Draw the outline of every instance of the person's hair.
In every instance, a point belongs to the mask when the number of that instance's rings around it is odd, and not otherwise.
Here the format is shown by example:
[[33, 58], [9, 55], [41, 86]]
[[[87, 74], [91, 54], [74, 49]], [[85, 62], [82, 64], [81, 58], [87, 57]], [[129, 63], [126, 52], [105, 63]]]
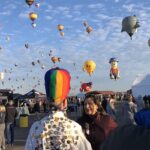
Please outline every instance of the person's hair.
[[93, 101], [98, 107], [98, 112], [103, 113], [101, 114], [106, 114], [106, 113], [101, 104], [98, 98], [94, 95], [87, 95], [85, 98], [85, 100], [89, 98], [91, 98]]

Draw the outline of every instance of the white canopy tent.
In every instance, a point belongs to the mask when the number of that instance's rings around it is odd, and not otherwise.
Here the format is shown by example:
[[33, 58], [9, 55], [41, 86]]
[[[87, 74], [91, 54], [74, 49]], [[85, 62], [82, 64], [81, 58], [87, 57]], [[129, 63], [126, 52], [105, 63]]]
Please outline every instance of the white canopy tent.
[[132, 85], [132, 90], [133, 96], [137, 98], [137, 97], [141, 96], [142, 97], [145, 95], [150, 95], [150, 74], [146, 74], [148, 75], [138, 75], [134, 81]]

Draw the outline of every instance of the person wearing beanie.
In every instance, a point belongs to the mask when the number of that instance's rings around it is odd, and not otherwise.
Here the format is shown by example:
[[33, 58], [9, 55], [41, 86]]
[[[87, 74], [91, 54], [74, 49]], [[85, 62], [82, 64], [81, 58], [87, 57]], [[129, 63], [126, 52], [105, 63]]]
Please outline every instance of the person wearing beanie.
[[114, 131], [112, 133], [104, 142], [100, 150], [137, 150], [149, 150], [150, 148], [150, 141], [149, 143], [150, 137], [150, 109], [144, 109], [140, 111], [136, 113], [135, 112], [134, 118], [137, 125], [130, 124], [126, 125], [120, 127]]
[[29, 132], [27, 140], [25, 146], [25, 150], [78, 150], [92, 150], [90, 143], [88, 142], [83, 133], [82, 130], [81, 126], [77, 123], [75, 121], [71, 120], [65, 116], [64, 111], [67, 105], [66, 98], [69, 92], [70, 88], [70, 75], [68, 71], [63, 69], [55, 68], [48, 70], [45, 75], [45, 87], [46, 91], [47, 99], [49, 102], [50, 106], [50, 110], [49, 114], [39, 121], [36, 121], [32, 126]]

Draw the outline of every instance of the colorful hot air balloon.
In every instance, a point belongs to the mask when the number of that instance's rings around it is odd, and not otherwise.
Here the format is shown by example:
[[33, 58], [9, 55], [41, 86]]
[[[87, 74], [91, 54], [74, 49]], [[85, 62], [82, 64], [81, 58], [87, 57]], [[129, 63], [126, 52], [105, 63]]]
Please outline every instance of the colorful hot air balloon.
[[96, 67], [96, 63], [92, 60], [89, 60], [85, 62], [83, 66], [83, 70], [86, 71], [91, 77], [91, 75], [94, 71]]
[[34, 2], [34, 0], [26, 0], [26, 2], [30, 7]]
[[131, 38], [132, 40], [132, 35], [136, 32], [138, 27], [140, 27], [139, 22], [136, 16], [135, 15], [133, 16], [129, 16], [125, 17], [122, 21], [122, 28], [121, 32], [122, 32], [126, 31]]
[[118, 60], [115, 58], [110, 58], [109, 62], [111, 65], [110, 73], [110, 77], [111, 79], [115, 79], [115, 80], [120, 78], [120, 72], [118, 68]]
[[53, 102], [58, 105], [59, 104], [63, 102], [66, 98], [69, 92], [70, 88], [70, 80], [71, 78], [69, 72], [67, 70], [58, 68], [54, 68], [49, 70], [48, 70], [45, 75], [45, 84], [46, 94], [49, 99], [49, 101]]

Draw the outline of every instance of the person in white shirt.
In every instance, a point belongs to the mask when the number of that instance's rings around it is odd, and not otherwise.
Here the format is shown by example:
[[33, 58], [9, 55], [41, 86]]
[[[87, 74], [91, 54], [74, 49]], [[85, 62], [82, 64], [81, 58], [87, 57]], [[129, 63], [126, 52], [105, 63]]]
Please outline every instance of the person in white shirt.
[[[49, 99], [50, 106], [50, 110], [49, 114], [39, 121], [36, 121], [32, 126], [29, 132], [29, 133], [25, 146], [24, 150], [92, 150], [90, 143], [88, 141], [85, 137], [82, 131], [82, 129], [80, 125], [74, 121], [67, 118], [65, 114], [66, 100], [70, 87], [70, 76], [68, 72], [66, 70], [57, 68], [53, 68], [46, 72], [45, 77], [45, 85], [47, 97], [48, 101]], [[61, 94], [57, 95], [58, 93], [53, 94], [51, 93], [55, 91], [55, 87], [59, 87], [60, 88], [56, 90], [62, 90], [62, 96]], [[61, 78], [63, 82], [63, 86], [61, 86]], [[57, 78], [58, 73], [59, 77]]]

